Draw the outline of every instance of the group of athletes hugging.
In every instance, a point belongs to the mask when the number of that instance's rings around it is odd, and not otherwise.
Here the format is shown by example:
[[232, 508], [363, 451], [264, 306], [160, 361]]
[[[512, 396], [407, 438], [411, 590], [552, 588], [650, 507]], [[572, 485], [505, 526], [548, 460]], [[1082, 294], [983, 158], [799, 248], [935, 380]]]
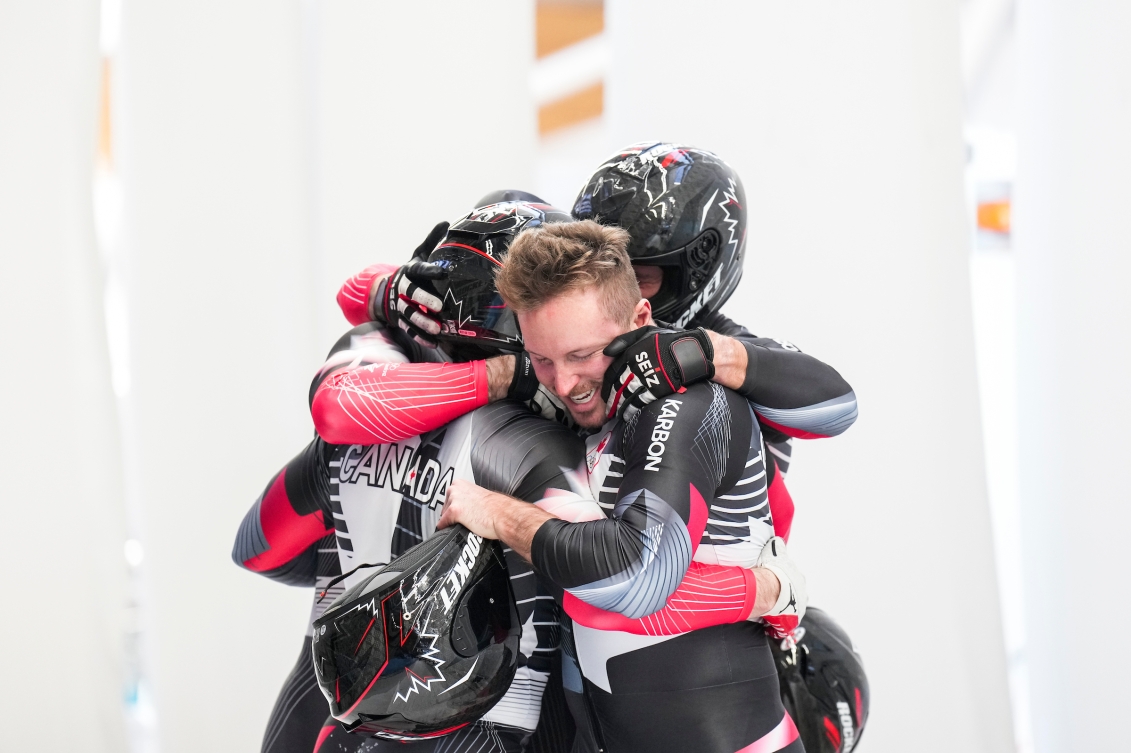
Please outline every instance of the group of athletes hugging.
[[353, 328], [337, 342], [314, 379], [309, 398], [317, 436], [273, 477], [240, 526], [232, 556], [240, 566], [289, 585], [314, 587], [315, 601], [303, 650], [276, 703], [263, 742], [263, 753], [373, 753], [404, 745], [420, 753], [700, 751], [704, 753], [849, 752], [858, 741], [868, 713], [868, 681], [846, 634], [820, 609], [807, 610], [805, 579], [786, 553], [794, 509], [785, 482], [792, 440], [840, 435], [856, 420], [856, 395], [838, 372], [783, 340], [757, 337], [719, 312], [743, 275], [747, 210], [740, 177], [715, 154], [679, 144], [645, 143], [628, 147], [597, 167], [568, 214], [521, 190], [489, 193], [455, 224], [439, 223], [404, 266], [372, 265], [344, 283], [337, 301]]

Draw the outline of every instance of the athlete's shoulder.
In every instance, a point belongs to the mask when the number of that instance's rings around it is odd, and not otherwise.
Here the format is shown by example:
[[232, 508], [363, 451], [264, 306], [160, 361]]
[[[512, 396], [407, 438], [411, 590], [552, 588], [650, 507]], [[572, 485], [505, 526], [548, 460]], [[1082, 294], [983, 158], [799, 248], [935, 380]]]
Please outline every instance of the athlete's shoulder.
[[747, 339], [756, 337], [746, 327], [735, 322], [720, 311], [712, 311], [699, 316], [689, 323], [688, 327], [700, 327], [725, 336]]
[[539, 455], [551, 455], [564, 448], [582, 447], [583, 443], [579, 436], [560, 423], [548, 420], [534, 413], [527, 404], [511, 400], [502, 400], [478, 408], [471, 413], [474, 444], [491, 446], [501, 449], [505, 448], [515, 452], [532, 453]]
[[704, 417], [708, 414], [715, 399], [715, 391], [710, 382], [691, 384], [681, 393], [674, 394], [652, 401], [622, 423], [620, 434], [621, 455], [627, 459], [638, 458], [652, 453], [647, 449], [657, 442], [667, 446], [688, 448], [703, 424]]
[[537, 418], [529, 407], [523, 403], [512, 400], [500, 400], [477, 408], [470, 413], [477, 423], [477, 433], [485, 436], [495, 433], [509, 425], [522, 424], [530, 420]]
[[476, 482], [484, 487], [510, 494], [516, 494], [530, 476], [558, 473], [561, 468], [576, 468], [584, 461], [584, 444], [581, 438], [564, 426], [537, 416], [523, 403], [504, 400], [481, 407], [471, 413], [472, 429], [471, 459]]
[[623, 449], [630, 454], [634, 445], [647, 446], [655, 436], [668, 436], [679, 445], [687, 447], [705, 432], [712, 433], [722, 430], [729, 434], [749, 433], [750, 409], [747, 400], [736, 393], [713, 382], [700, 382], [686, 387], [685, 391], [656, 400], [643, 407], [639, 413], [626, 423], [623, 432]]

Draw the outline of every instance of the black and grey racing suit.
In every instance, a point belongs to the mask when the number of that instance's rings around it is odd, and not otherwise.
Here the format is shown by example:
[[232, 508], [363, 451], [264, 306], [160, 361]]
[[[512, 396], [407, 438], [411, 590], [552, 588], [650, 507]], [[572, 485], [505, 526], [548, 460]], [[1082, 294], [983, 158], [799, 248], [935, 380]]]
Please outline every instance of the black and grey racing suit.
[[654, 751], [696, 751], [700, 753], [733, 753], [747, 749], [800, 751], [803, 745], [781, 703], [776, 672], [766, 637], [760, 625], [748, 622], [702, 628], [690, 622], [684, 631], [644, 634], [617, 629], [616, 622], [600, 618], [602, 612], [615, 611], [629, 618], [646, 618], [667, 601], [694, 562], [752, 567], [774, 530], [767, 497], [766, 455], [758, 424], [747, 400], [713, 383], [701, 383], [647, 405], [631, 421], [616, 420], [588, 440], [586, 462], [591, 487], [607, 517], [587, 522], [546, 521], [533, 537], [532, 558], [536, 570], [565, 591], [563, 604], [572, 619], [563, 638], [563, 674], [569, 702], [579, 725], [576, 752], [642, 753]]

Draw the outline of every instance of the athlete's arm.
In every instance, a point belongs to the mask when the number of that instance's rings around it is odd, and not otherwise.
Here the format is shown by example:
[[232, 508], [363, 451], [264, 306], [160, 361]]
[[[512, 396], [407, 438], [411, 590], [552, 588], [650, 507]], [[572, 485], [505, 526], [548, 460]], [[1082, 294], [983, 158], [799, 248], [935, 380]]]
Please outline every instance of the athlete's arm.
[[372, 304], [375, 290], [381, 279], [395, 273], [399, 267], [389, 264], [374, 264], [349, 278], [343, 285], [337, 295], [337, 302], [346, 319], [355, 326], [374, 320]]
[[340, 340], [316, 376], [311, 391], [311, 411], [319, 436], [333, 444], [374, 444], [403, 440], [438, 428], [486, 403], [507, 397], [515, 385], [515, 356], [504, 356], [458, 364], [440, 363], [436, 352], [377, 323], [369, 323], [372, 316], [372, 295], [382, 277], [399, 268], [375, 264], [347, 281], [338, 294], [338, 303], [351, 323], [363, 325]]
[[242, 521], [233, 547], [232, 558], [241, 567], [290, 585], [310, 586], [315, 584], [319, 542], [334, 530], [332, 517], [329, 508], [329, 476], [325, 444], [316, 439], [275, 475]]
[[799, 351], [787, 342], [755, 337], [733, 324], [736, 338], [705, 329], [671, 330], [649, 325], [619, 336], [604, 351], [613, 358], [603, 380], [602, 395], [609, 408], [609, 418], [619, 414], [627, 418], [646, 404], [683, 392], [688, 385], [708, 379], [734, 390], [748, 399], [764, 425], [783, 437], [816, 438], [842, 434], [856, 418], [856, 400], [853, 391], [834, 369]]
[[[589, 627], [650, 635], [675, 634], [701, 628], [759, 618], [767, 614], [779, 598], [782, 587], [779, 578], [763, 567], [725, 566], [692, 561], [678, 587], [659, 610], [640, 618], [630, 618], [619, 612], [602, 609], [582, 601], [566, 590], [563, 600], [564, 609], [574, 620]], [[448, 487], [444, 512], [437, 526], [441, 529], [458, 522], [484, 538], [500, 540], [528, 561], [537, 531], [548, 521], [576, 523], [603, 519], [603, 513], [591, 498], [581, 498], [569, 492], [549, 490], [544, 498], [532, 505], [464, 480], [456, 480]]]
[[788, 341], [757, 337], [719, 312], [696, 322], [707, 330], [715, 347], [716, 381], [749, 399], [761, 422], [789, 437], [806, 439], [836, 436], [847, 430], [857, 418], [857, 403], [853, 389], [835, 369], [798, 349]]
[[[492, 496], [503, 505], [503, 513], [490, 518], [507, 519], [510, 512], [533, 512], [530, 521], [538, 525], [552, 517], [574, 522], [605, 519], [604, 512], [590, 495], [584, 465], [584, 448], [577, 435], [558, 424], [539, 419], [515, 403], [487, 407], [475, 414], [476, 436], [472, 459], [474, 477], [479, 486], [458, 482], [454, 495]], [[653, 635], [681, 633], [689, 630], [740, 621], [762, 614], [772, 606], [780, 587], [777, 578], [767, 570], [723, 566], [692, 562], [682, 582], [660, 610], [638, 620], [588, 605], [566, 593], [564, 606], [573, 619], [590, 627]], [[520, 553], [529, 561], [529, 546], [522, 546]], [[516, 502], [515, 498], [534, 503], [536, 509]]]
[[[472, 504], [452, 505], [444, 512], [448, 522], [463, 522], [477, 532], [476, 525], [524, 554], [526, 549], [537, 570], [587, 604], [636, 619], [660, 610], [684, 578], [704, 531], [708, 513], [704, 495], [711, 497], [720, 484], [734, 483], [743, 469], [746, 446], [738, 446], [750, 439], [750, 413], [742, 400], [730, 393], [722, 405], [713, 402], [714, 390], [706, 384], [693, 386], [685, 394], [649, 405], [641, 412], [635, 426], [624, 432], [622, 451], [625, 461], [624, 476], [611, 518], [574, 523], [551, 519], [547, 513], [511, 505], [507, 510], [493, 509], [503, 503], [493, 497], [486, 506]], [[737, 419], [721, 414], [732, 413], [730, 402], [742, 405]]]
[[[402, 440], [437, 428], [487, 402], [486, 366], [482, 360], [461, 364], [436, 362], [433, 353], [393, 335], [378, 323], [368, 323], [356, 328], [341, 339], [314, 378], [310, 396], [312, 417], [319, 436], [330, 444], [378, 444]], [[422, 361], [429, 360], [434, 362], [410, 363], [410, 355]]]

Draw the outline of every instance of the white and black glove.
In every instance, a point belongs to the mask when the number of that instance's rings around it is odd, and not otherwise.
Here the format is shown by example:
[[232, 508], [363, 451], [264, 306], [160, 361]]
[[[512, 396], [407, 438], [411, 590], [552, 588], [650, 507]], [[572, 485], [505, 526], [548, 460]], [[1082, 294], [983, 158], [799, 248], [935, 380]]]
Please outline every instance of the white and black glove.
[[687, 385], [712, 378], [715, 373], [713, 362], [713, 347], [705, 329], [679, 330], [675, 331], [654, 326], [646, 326], [617, 337], [604, 350], [605, 355], [615, 357], [604, 375], [601, 395], [607, 406], [609, 420], [620, 413], [627, 419], [644, 406], [654, 401], [685, 390]]
[[768, 541], [759, 556], [757, 567], [765, 568], [773, 572], [779, 580], [781, 589], [778, 599], [769, 612], [761, 617], [766, 626], [767, 631], [773, 638], [781, 640], [792, 640], [794, 631], [804, 615], [808, 602], [808, 594], [804, 575], [787, 554], [785, 542], [782, 538], [775, 536]]
[[441, 222], [434, 227], [425, 240], [414, 252], [411, 260], [396, 271], [379, 282], [372, 301], [372, 318], [389, 326], [398, 326], [424, 347], [435, 348], [437, 344], [436, 336], [441, 331], [441, 322], [438, 315], [442, 308], [442, 301], [435, 290], [434, 282], [447, 277], [447, 270], [426, 260], [446, 233], [449, 226], [448, 222]]

